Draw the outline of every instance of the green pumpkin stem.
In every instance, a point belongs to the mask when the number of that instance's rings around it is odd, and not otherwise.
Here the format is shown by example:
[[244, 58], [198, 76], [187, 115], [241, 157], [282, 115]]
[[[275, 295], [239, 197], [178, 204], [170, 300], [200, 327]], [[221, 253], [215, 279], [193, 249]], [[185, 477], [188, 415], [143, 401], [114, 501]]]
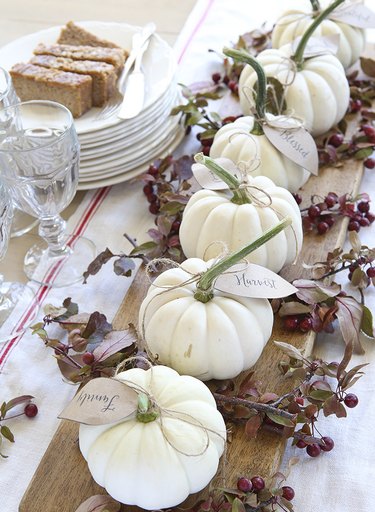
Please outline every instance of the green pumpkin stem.
[[314, 13], [320, 11], [321, 8], [319, 0], [310, 0], [312, 8], [312, 9]]
[[265, 232], [256, 240], [238, 251], [223, 259], [214, 265], [203, 274], [197, 283], [197, 289], [194, 295], [194, 298], [199, 301], [205, 303], [213, 298], [213, 284], [217, 277], [234, 265], [238, 263], [249, 254], [254, 251], [274, 237], [292, 223], [291, 217], [287, 216], [273, 227]]
[[239, 180], [231, 174], [221, 166], [213, 159], [204, 155], [203, 153], [199, 153], [194, 156], [195, 161], [204, 165], [210, 170], [225, 183], [226, 183], [233, 194], [231, 201], [235, 204], [242, 204], [251, 203], [251, 200], [248, 195], [245, 189], [241, 189]]
[[[227, 56], [232, 58], [237, 61], [243, 62], [250, 65], [253, 68], [257, 75], [258, 83], [258, 88], [255, 105], [256, 111], [259, 119], [263, 119], [265, 115], [265, 108], [267, 96], [267, 79], [265, 73], [261, 64], [245, 50], [237, 50], [225, 47], [222, 52]], [[263, 131], [259, 123], [255, 123], [252, 133], [259, 135], [263, 134]]]
[[346, 0], [336, 0], [328, 6], [325, 10], [320, 13], [306, 31], [302, 37], [298, 45], [294, 55], [293, 59], [297, 66], [297, 70], [301, 70], [303, 66], [304, 58], [304, 52], [308, 41], [316, 29], [322, 22], [322, 21], [328, 17], [331, 12], [335, 10], [335, 9]]
[[138, 398], [138, 406], [137, 413], [136, 417], [138, 422], [144, 423], [148, 423], [156, 420], [159, 415], [157, 411], [150, 401], [148, 396], [144, 393], [139, 393]]

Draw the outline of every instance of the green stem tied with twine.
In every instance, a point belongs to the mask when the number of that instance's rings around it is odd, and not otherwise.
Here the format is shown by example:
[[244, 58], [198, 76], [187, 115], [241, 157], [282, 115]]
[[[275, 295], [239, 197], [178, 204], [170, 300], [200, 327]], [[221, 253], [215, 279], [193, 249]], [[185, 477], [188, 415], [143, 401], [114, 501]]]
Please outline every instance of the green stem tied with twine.
[[313, 12], [315, 13], [320, 11], [321, 8], [319, 0], [310, 0]]
[[217, 277], [234, 265], [238, 263], [252, 252], [260, 247], [274, 237], [288, 226], [292, 224], [292, 220], [290, 216], [287, 216], [272, 228], [263, 233], [263, 235], [253, 242], [215, 264], [205, 272], [203, 274], [197, 282], [197, 289], [194, 295], [195, 299], [201, 302], [206, 303], [213, 298], [213, 284]]
[[159, 417], [159, 413], [146, 394], [141, 392], [138, 396], [138, 405], [136, 417], [137, 421], [144, 423], [148, 423], [154, 421]]
[[304, 60], [304, 52], [308, 41], [316, 29], [322, 22], [322, 21], [328, 17], [331, 12], [335, 10], [338, 6], [342, 4], [346, 0], [336, 0], [331, 4], [323, 11], [317, 16], [313, 22], [306, 31], [302, 37], [299, 43], [295, 52], [294, 56], [292, 57], [299, 71], [302, 69]]
[[250, 198], [245, 189], [240, 188], [241, 183], [238, 179], [221, 166], [213, 159], [204, 155], [203, 153], [199, 153], [194, 156], [195, 161], [204, 165], [210, 170], [225, 183], [227, 184], [229, 188], [233, 195], [231, 202], [239, 205], [248, 203], [248, 204], [252, 202]]
[[[258, 88], [255, 105], [256, 112], [259, 119], [264, 119], [265, 113], [265, 107], [267, 96], [267, 79], [261, 64], [245, 50], [237, 50], [226, 47], [224, 47], [223, 52], [226, 56], [233, 58], [234, 60], [248, 64], [253, 68], [257, 75], [258, 83]], [[263, 130], [259, 122], [255, 122], [254, 127], [251, 133], [257, 135], [263, 135]]]

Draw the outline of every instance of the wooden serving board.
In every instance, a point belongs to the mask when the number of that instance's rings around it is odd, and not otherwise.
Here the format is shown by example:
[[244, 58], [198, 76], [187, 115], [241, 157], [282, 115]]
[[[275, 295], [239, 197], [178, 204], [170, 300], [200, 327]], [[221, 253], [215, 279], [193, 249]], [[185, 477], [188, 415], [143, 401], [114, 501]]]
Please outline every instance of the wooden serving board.
[[[78, 447], [78, 424], [62, 420], [20, 504], [19, 512], [38, 512], [42, 510], [50, 512], [74, 512], [83, 501], [94, 494], [104, 494], [105, 490], [97, 485], [93, 480]], [[227, 450], [224, 470], [219, 471], [219, 478], [225, 477], [225, 486], [235, 486], [238, 477], [245, 475], [255, 475], [270, 476], [278, 470], [285, 447], [285, 441], [276, 434], [261, 431], [255, 440], [247, 440], [243, 431], [243, 426], [238, 425], [231, 427], [232, 435]], [[255, 377], [263, 383], [263, 389], [281, 394], [287, 392], [293, 385], [292, 381], [282, 377], [277, 367], [281, 354], [271, 340], [284, 341], [295, 345], [309, 355], [312, 350], [315, 336], [312, 332], [304, 334], [286, 332], [277, 316], [271, 338], [255, 367]], [[312, 176], [301, 192], [305, 205], [309, 203], [311, 194], [323, 196], [332, 191], [341, 194], [358, 192], [363, 172], [362, 162], [348, 161], [343, 168], [327, 168], [321, 171], [319, 177]], [[343, 245], [346, 235], [348, 220], [344, 219], [336, 223], [330, 231], [324, 236], [309, 234], [305, 237], [302, 251], [297, 264], [284, 269], [281, 275], [290, 281], [307, 275], [302, 266], [302, 262], [309, 263], [325, 260], [327, 252]], [[145, 295], [148, 285], [144, 272], [140, 269], [114, 320], [114, 326], [118, 329], [126, 328], [129, 322], [137, 324], [139, 304]], [[121, 511], [140, 510], [135, 507], [123, 506]], [[238, 378], [243, 379], [244, 373]]]

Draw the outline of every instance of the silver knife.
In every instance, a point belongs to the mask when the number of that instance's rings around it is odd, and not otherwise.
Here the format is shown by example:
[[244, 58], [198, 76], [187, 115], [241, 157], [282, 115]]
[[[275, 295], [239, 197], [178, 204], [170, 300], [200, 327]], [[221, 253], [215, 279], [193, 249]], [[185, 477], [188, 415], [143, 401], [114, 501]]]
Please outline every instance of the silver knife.
[[149, 45], [150, 39], [147, 39], [138, 53], [135, 62], [133, 71], [129, 74], [124, 95], [123, 102], [117, 115], [121, 119], [130, 119], [136, 116], [143, 108], [145, 91], [145, 79], [143, 71], [141, 69], [142, 58]]

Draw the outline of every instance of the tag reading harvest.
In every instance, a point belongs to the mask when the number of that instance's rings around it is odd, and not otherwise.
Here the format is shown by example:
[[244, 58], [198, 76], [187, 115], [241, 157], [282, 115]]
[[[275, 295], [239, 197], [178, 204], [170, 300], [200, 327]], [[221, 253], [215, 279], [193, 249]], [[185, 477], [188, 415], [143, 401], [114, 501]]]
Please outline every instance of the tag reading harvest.
[[342, 22], [355, 27], [362, 28], [375, 28], [375, 13], [363, 4], [352, 2], [348, 4], [342, 5], [337, 8], [329, 15], [329, 19], [336, 21]]

